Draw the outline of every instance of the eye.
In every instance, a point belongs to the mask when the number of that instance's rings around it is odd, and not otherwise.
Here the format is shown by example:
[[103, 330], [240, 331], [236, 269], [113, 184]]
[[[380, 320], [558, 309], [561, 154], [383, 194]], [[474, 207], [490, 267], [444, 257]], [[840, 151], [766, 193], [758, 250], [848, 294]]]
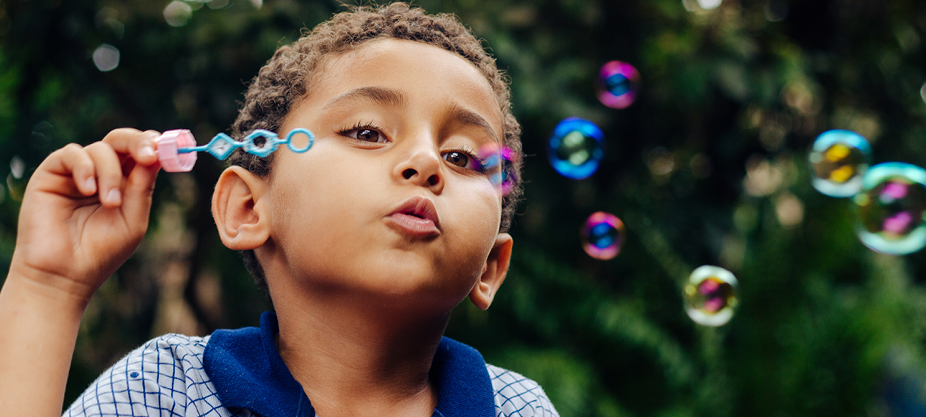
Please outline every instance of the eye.
[[370, 129], [360, 129], [356, 131], [356, 139], [372, 142], [382, 142], [380, 133], [374, 130]]
[[339, 131], [338, 133], [342, 135], [356, 140], [360, 142], [375, 143], [385, 143], [389, 141], [384, 134], [377, 128], [369, 124], [363, 125], [359, 124], [353, 127]]
[[443, 158], [451, 164], [467, 169], [476, 171], [480, 171], [482, 167], [476, 158], [467, 152], [455, 150], [453, 151], [449, 151], [443, 154]]

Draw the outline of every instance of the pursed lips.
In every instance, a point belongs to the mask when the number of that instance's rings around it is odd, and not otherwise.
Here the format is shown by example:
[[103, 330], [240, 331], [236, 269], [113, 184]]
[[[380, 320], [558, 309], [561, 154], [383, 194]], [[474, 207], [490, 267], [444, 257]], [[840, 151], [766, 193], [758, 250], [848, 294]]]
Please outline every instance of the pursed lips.
[[385, 217], [392, 225], [396, 226], [404, 233], [416, 236], [438, 236], [441, 232], [439, 216], [433, 203], [429, 198], [421, 196], [412, 196], [401, 203]]

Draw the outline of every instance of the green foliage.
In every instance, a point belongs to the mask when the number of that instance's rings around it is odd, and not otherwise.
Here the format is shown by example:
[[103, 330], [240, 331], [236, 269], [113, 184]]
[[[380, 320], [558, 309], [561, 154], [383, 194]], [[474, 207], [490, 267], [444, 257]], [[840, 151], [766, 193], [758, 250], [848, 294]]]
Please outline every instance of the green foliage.
[[[715, 10], [688, 11], [696, 0], [613, 1], [609, 0], [419, 0], [429, 12], [454, 12], [483, 39], [512, 81], [514, 109], [524, 129], [526, 196], [512, 231], [516, 252], [509, 277], [488, 313], [464, 304], [456, 310], [447, 334], [479, 348], [489, 361], [539, 380], [564, 416], [767, 416], [920, 415], [924, 408], [921, 386], [926, 348], [926, 253], [893, 258], [867, 251], [854, 236], [852, 203], [823, 196], [810, 187], [805, 153], [817, 134], [831, 128], [852, 129], [872, 140], [875, 161], [901, 161], [926, 166], [926, 14], [923, 1], [791, 0], [726, 0]], [[202, 139], [228, 129], [246, 84], [278, 47], [342, 8], [336, 1], [212, 2], [191, 3], [187, 23], [174, 28], [164, 21], [166, 1], [0, 0], [0, 204], [0, 271], [7, 266], [13, 250], [19, 198], [28, 175], [49, 152], [69, 142], [89, 143], [120, 126], [162, 130], [186, 126]], [[192, 173], [160, 176], [150, 232], [139, 251], [99, 293], [85, 316], [69, 385], [68, 400], [127, 350], [167, 330], [205, 334], [216, 328], [254, 325], [267, 304], [233, 254], [218, 243], [209, 212], [210, 192], [222, 165], [203, 160]], [[546, 142], [555, 123], [572, 115], [595, 121], [606, 132], [607, 153], [601, 169], [589, 179], [574, 182], [557, 175], [546, 161]], [[733, 270], [741, 282], [737, 315], [719, 329], [695, 326], [682, 311], [681, 284], [691, 270], [706, 263]], [[594, 98], [593, 81], [598, 68], [610, 59], [632, 63], [642, 74], [642, 88], [636, 103], [624, 110], [607, 109]], [[611, 261], [592, 260], [580, 249], [578, 231], [585, 218], [594, 211], [610, 211], [625, 221], [629, 237], [620, 255]], [[119, 66], [107, 73], [96, 69], [92, 56], [103, 43], [120, 50]], [[25, 164], [25, 176], [17, 178], [9, 164], [16, 157]]]

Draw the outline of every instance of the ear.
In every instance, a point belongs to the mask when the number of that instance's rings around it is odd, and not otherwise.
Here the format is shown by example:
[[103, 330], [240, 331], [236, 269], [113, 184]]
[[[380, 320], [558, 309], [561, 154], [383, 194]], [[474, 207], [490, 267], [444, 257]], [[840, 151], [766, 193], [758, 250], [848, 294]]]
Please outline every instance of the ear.
[[261, 199], [266, 195], [267, 185], [266, 181], [243, 168], [239, 166], [231, 166], [224, 171], [218, 181], [213, 195], [212, 206], [212, 212], [222, 243], [227, 247], [234, 250], [247, 250], [261, 247], [269, 238], [270, 231], [269, 224], [269, 216], [266, 201]]
[[482, 310], [488, 309], [492, 302], [499, 288], [505, 280], [509, 266], [513, 244], [513, 239], [508, 233], [499, 233], [496, 238], [493, 248], [489, 255], [479, 280], [471, 291], [470, 295], [470, 299], [476, 306]]

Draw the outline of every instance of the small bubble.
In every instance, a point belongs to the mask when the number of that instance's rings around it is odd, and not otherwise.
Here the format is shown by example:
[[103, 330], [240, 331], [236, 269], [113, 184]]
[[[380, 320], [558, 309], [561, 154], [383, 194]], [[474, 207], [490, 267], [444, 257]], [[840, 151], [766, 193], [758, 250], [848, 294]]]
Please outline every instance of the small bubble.
[[583, 248], [588, 255], [596, 259], [603, 260], [608, 260], [614, 258], [621, 250], [625, 241], [625, 230], [624, 225], [620, 219], [613, 214], [602, 212], [595, 212], [586, 221], [581, 230], [581, 236]]
[[922, 99], [926, 104], [926, 83], [924, 83], [920, 90], [920, 94]]
[[478, 157], [480, 161], [482, 170], [488, 175], [490, 180], [502, 195], [507, 195], [514, 187], [514, 185], [517, 181], [516, 172], [512, 169], [514, 164], [518, 161], [518, 155], [508, 147], [502, 146], [495, 143], [487, 143], [481, 147], [478, 153]]
[[575, 117], [570, 117], [560, 122], [555, 128], [548, 145], [548, 156], [551, 164], [556, 171], [567, 178], [576, 179], [583, 179], [592, 175], [597, 169], [604, 154], [604, 135], [600, 128], [590, 121]]
[[812, 184], [819, 192], [832, 197], [849, 197], [858, 193], [862, 185], [862, 178], [868, 168], [872, 151], [870, 145], [866, 139], [857, 133], [845, 130], [829, 130], [818, 136], [813, 145], [808, 157], [813, 177]]
[[115, 46], [103, 43], [92, 53], [92, 60], [99, 71], [104, 72], [112, 71], [118, 67], [120, 59], [120, 52]]
[[192, 7], [183, 1], [173, 1], [164, 8], [163, 15], [165, 20], [170, 26], [177, 27], [183, 26], [188, 23], [188, 22], [192, 16]]
[[705, 265], [694, 270], [690, 276], [687, 284], [684, 289], [684, 297], [688, 316], [697, 324], [708, 326], [721, 326], [727, 323], [733, 316], [737, 303], [737, 293], [738, 281], [732, 273], [720, 267]]
[[617, 109], [622, 109], [631, 105], [635, 100], [639, 86], [639, 81], [640, 77], [638, 72], [632, 65], [619, 61], [610, 61], [603, 65], [600, 70], [596, 82], [596, 93], [600, 102], [606, 106]]
[[891, 162], [874, 165], [863, 177], [861, 191], [854, 199], [858, 209], [857, 233], [863, 244], [874, 251], [895, 255], [905, 255], [922, 249], [926, 243], [926, 170], [906, 163]]

